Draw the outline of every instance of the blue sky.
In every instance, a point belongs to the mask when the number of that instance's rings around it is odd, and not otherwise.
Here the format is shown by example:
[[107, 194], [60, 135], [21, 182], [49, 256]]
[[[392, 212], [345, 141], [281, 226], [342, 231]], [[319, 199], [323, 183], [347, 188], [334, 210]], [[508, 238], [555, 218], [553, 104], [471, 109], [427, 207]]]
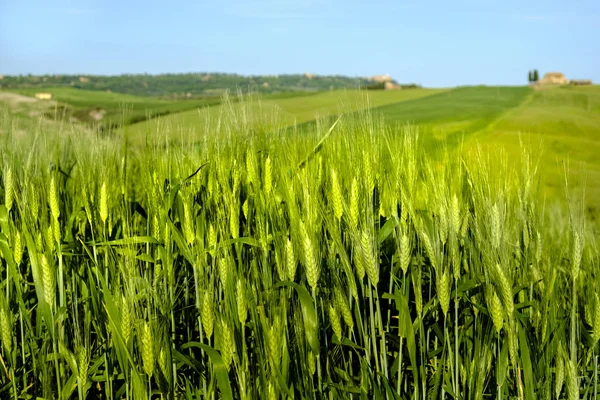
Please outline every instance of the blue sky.
[[562, 71], [570, 78], [588, 78], [600, 83], [600, 1], [507, 0], [401, 1], [310, 0], [302, 1], [272, 0], [167, 1], [108, 0], [0, 0], [0, 74], [21, 74], [66, 73], [99, 74], [189, 72], [227, 72], [245, 74], [315, 73], [360, 76], [388, 73], [401, 82], [417, 82], [429, 87], [471, 84], [524, 84], [529, 69], [538, 68], [540, 72]]

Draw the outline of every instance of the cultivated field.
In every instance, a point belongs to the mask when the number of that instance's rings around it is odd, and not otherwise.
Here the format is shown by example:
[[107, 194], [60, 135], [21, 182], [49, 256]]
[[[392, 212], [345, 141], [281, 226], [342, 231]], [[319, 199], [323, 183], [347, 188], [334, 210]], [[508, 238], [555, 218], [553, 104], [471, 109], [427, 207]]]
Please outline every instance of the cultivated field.
[[[349, 90], [278, 99], [246, 97], [244, 108], [252, 108], [246, 116], [270, 114], [269, 123], [275, 127], [298, 125], [302, 128], [314, 129], [315, 123], [331, 124], [340, 113], [349, 114], [370, 110], [372, 119], [381, 120], [386, 129], [396, 129], [407, 124], [415, 126], [421, 133], [422, 145], [432, 151], [445, 146], [460, 152], [482, 146], [494, 153], [501, 147], [511, 156], [518, 158], [523, 146], [533, 153], [540, 164], [539, 169], [543, 187], [542, 196], [557, 199], [563, 194], [565, 171], [566, 167], [570, 179], [585, 180], [587, 193], [586, 203], [594, 214], [600, 210], [600, 149], [600, 87], [555, 87], [538, 91], [525, 87], [481, 87], [449, 89], [417, 89], [401, 91], [381, 91], [365, 92]], [[168, 143], [186, 141], [206, 132], [207, 122], [239, 114], [237, 106], [219, 106], [178, 113], [128, 126], [124, 130], [131, 143]]]
[[[102, 134], [83, 126], [44, 120], [34, 123], [5, 111], [0, 116], [0, 157], [3, 203], [0, 207], [0, 255], [0, 398], [34, 398], [356, 398], [426, 399], [543, 398], [594, 399], [598, 392], [598, 343], [600, 339], [600, 261], [597, 214], [598, 161], [593, 152], [600, 142], [598, 88], [557, 88], [538, 92], [525, 88], [476, 87], [441, 90], [421, 89], [372, 93], [368, 102], [361, 91], [329, 92], [294, 98], [246, 98], [146, 121]], [[539, 139], [546, 139], [547, 152], [539, 153]], [[590, 171], [583, 187], [583, 171]]]
[[[37, 93], [42, 92], [51, 93], [53, 99], [46, 111], [47, 117], [60, 120], [72, 117], [83, 123], [93, 124], [108, 128], [113, 128], [123, 124], [127, 125], [164, 115], [220, 104], [220, 97], [209, 97], [181, 100], [172, 100], [100, 91], [96, 91], [68, 88], [50, 88], [28, 88], [16, 90], [19, 94], [33, 97]], [[58, 101], [59, 107], [55, 107]]]
[[175, 114], [126, 127], [127, 137], [133, 141], [140, 141], [163, 142], [167, 140], [186, 140], [191, 136], [204, 133], [208, 122], [217, 120], [221, 118], [253, 118], [260, 115], [263, 120], [265, 115], [270, 115], [269, 122], [275, 128], [307, 123], [320, 118], [330, 117], [343, 112], [351, 113], [372, 108], [430, 96], [445, 91], [444, 89], [415, 89], [403, 91], [377, 91], [369, 92], [354, 90], [335, 91], [287, 98], [280, 98], [272, 99], [268, 97], [251, 95], [246, 97], [243, 105], [236, 105], [229, 102], [218, 107], [212, 107]]
[[587, 204], [597, 213], [600, 209], [600, 86], [590, 87], [560, 87], [536, 91], [530, 95], [527, 100], [517, 107], [508, 110], [489, 126], [473, 137], [477, 142], [483, 144], [489, 143], [495, 146], [499, 145], [512, 155], [519, 148], [519, 132], [531, 151], [541, 155], [539, 169], [546, 188], [545, 193], [549, 198], [558, 198], [564, 191], [564, 170], [566, 165], [570, 173], [570, 178], [585, 181], [587, 194]]

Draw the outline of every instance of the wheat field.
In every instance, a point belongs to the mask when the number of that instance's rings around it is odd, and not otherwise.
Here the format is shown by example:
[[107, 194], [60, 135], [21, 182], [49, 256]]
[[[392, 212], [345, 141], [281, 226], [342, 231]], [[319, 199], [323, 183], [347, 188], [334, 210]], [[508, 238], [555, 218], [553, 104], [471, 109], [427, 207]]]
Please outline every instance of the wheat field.
[[273, 399], [286, 398], [489, 399], [596, 399], [598, 390], [598, 346], [600, 326], [598, 223], [586, 215], [583, 184], [566, 181], [561, 199], [541, 198], [537, 158], [523, 149], [519, 161], [501, 152], [422, 147], [418, 128], [386, 126], [366, 111], [303, 132], [280, 125], [275, 116], [250, 105], [225, 109], [207, 125], [206, 133], [170, 144], [168, 139], [134, 147], [117, 137], [103, 137], [69, 124], [30, 126], [25, 136], [7, 113], [0, 116], [1, 203], [0, 208], [0, 397], [4, 399], [150, 399]]

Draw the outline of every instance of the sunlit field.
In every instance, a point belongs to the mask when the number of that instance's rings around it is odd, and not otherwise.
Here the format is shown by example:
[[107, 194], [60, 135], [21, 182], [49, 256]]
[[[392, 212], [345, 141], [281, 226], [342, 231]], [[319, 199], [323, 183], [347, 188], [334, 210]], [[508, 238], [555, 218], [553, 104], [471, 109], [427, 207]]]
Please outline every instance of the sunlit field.
[[[203, 399], [353, 398], [424, 399], [544, 398], [593, 399], [597, 394], [600, 323], [600, 263], [597, 213], [598, 161], [591, 149], [598, 146], [598, 89], [594, 88], [535, 92], [528, 88], [469, 88], [380, 92], [366, 100], [361, 92], [272, 99], [247, 97], [119, 128], [108, 133], [78, 123], [23, 118], [5, 110], [0, 116], [1, 203], [0, 208], [0, 398]], [[562, 129], [554, 122], [560, 112], [574, 117]], [[546, 139], [550, 152], [540, 152], [536, 139]]]

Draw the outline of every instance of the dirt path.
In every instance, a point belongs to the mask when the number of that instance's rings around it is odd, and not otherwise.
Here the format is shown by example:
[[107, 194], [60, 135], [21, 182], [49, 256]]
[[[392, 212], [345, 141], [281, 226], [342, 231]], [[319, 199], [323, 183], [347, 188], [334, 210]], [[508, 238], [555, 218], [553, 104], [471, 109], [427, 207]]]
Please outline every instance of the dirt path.
[[13, 105], [17, 105], [21, 103], [35, 103], [39, 101], [38, 99], [14, 93], [8, 92], [0, 92], [0, 102], [5, 102], [12, 106]]
[[31, 117], [38, 117], [48, 110], [54, 108], [57, 103], [53, 100], [40, 100], [36, 98], [22, 95], [16, 93], [0, 91], [0, 107], [4, 107], [8, 108], [9, 112], [24, 115]]

